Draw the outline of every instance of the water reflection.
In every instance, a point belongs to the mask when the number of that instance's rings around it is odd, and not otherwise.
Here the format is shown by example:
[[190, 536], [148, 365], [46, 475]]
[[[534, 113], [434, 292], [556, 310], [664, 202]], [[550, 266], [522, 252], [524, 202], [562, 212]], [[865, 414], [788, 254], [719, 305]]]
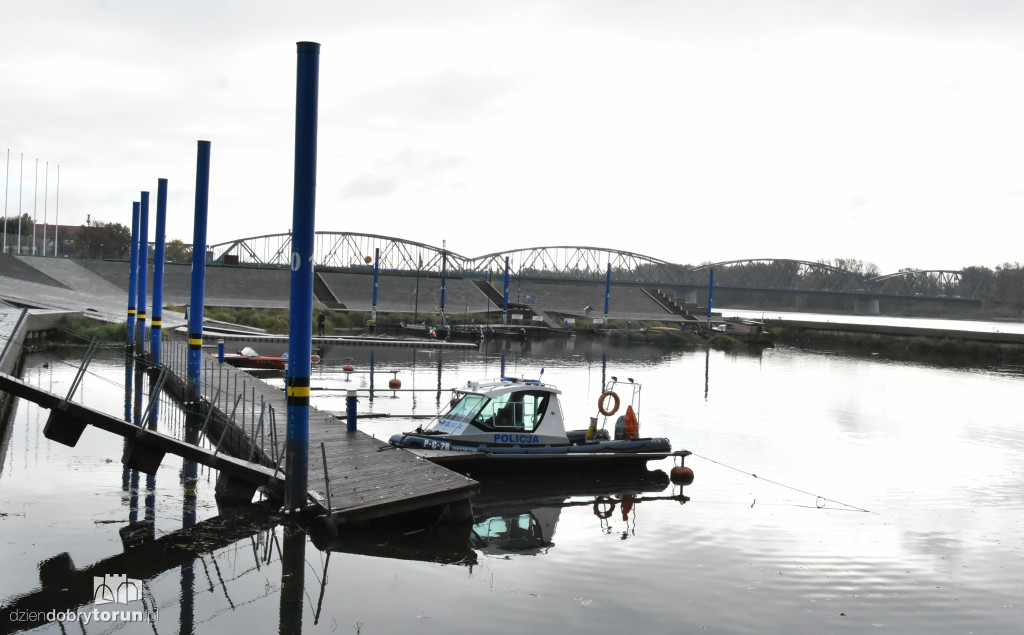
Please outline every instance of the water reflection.
[[[223, 509], [220, 515], [186, 529], [157, 538], [139, 539], [135, 535], [128, 536], [124, 544], [124, 552], [103, 559], [82, 568], [77, 568], [68, 552], [59, 553], [40, 562], [38, 568], [41, 585], [40, 589], [4, 600], [4, 610], [11, 614], [40, 618], [19, 620], [10, 633], [46, 624], [45, 614], [53, 612], [74, 612], [95, 602], [94, 576], [102, 578], [113, 573], [128, 572], [131, 578], [147, 581], [179, 566], [191, 568], [196, 559], [203, 559], [203, 554], [235, 544], [275, 525], [278, 521], [257, 505]], [[192, 615], [185, 602], [192, 602], [191, 581], [182, 576], [182, 632], [193, 632]]]
[[[699, 473], [693, 502], [663, 480], [637, 486], [611, 482], [554, 490], [551, 481], [529, 489], [520, 481], [503, 488], [486, 482], [471, 524], [349, 535], [322, 550], [299, 547], [303, 531], [259, 510], [259, 520], [235, 519], [215, 507], [209, 470], [166, 459], [152, 487], [120, 466], [121, 440], [88, 431], [76, 450], [42, 439], [39, 411], [20, 404], [0, 487], [0, 520], [8, 545], [0, 596], [5, 608], [92, 610], [92, 588], [72, 589], [91, 576], [122, 573], [144, 580], [146, 606], [160, 608], [159, 632], [219, 632], [287, 630], [361, 632], [457, 632], [467, 624], [487, 624], [494, 633], [541, 632], [552, 624], [572, 623], [572, 629], [608, 633], [635, 627], [646, 632], [862, 632], [879, 629], [907, 632], [1017, 632], [1022, 619], [1019, 590], [1022, 568], [1015, 549], [1021, 516], [1019, 452], [1024, 429], [1013, 404], [1022, 387], [1021, 376], [874, 361], [776, 348], [757, 358], [719, 351], [677, 352], [642, 346], [617, 348], [581, 338], [570, 348], [536, 342], [527, 356], [517, 343], [471, 352], [381, 349], [374, 354], [374, 372], [398, 371], [403, 383], [422, 392], [398, 391], [398, 399], [375, 399], [373, 410], [394, 416], [361, 419], [359, 428], [384, 437], [409, 425], [396, 415], [434, 411], [435, 397], [469, 378], [508, 374], [533, 376], [540, 367], [564, 391], [567, 419], [579, 420], [594, 407], [602, 373], [643, 378], [646, 431], [745, 471], [741, 473], [700, 458], [688, 463]], [[320, 384], [345, 386], [338, 360], [368, 369], [369, 349], [329, 348], [315, 376]], [[93, 382], [87, 395], [110, 411], [121, 410], [121, 352], [107, 362], [108, 382]], [[871, 509], [871, 515], [821, 508], [765, 479], [802, 487]], [[186, 435], [197, 433], [195, 422], [167, 423], [175, 408], [163, 401], [159, 426]], [[114, 530], [149, 517], [157, 531], [135, 540]], [[298, 609], [296, 587], [285, 588], [303, 563], [304, 612]], [[29, 628], [33, 624], [7, 625], [0, 618], [0, 633]], [[56, 374], [66, 389], [73, 365]], [[459, 597], [458, 612], [442, 610], [453, 597]], [[148, 626], [121, 632], [152, 632]], [[329, 404], [329, 390], [316, 396]]]
[[611, 532], [610, 518], [617, 512], [627, 527], [620, 536], [625, 539], [636, 532], [636, 506], [651, 501], [674, 501], [682, 505], [690, 500], [679, 488], [671, 487], [668, 475], [660, 470], [639, 469], [603, 474], [556, 475], [491, 478], [481, 481], [481, 493], [472, 500], [473, 520], [467, 523], [434, 525], [410, 531], [408, 527], [397, 526], [390, 530], [381, 526], [343, 531], [340, 536], [328, 535], [315, 525], [311, 532], [312, 541], [321, 550], [473, 567], [478, 564], [480, 555], [508, 556], [545, 554], [553, 547], [556, 530], [562, 511], [569, 508], [588, 508], [592, 510], [595, 530], [604, 533]]

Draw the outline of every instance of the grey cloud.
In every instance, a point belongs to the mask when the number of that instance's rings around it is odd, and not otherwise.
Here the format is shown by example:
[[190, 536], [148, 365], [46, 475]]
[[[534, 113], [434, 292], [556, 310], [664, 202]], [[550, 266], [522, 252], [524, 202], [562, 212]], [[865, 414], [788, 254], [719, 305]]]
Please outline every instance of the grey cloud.
[[420, 150], [406, 148], [389, 157], [376, 162], [373, 169], [356, 177], [341, 188], [341, 198], [377, 197], [390, 195], [398, 191], [402, 186], [425, 183], [435, 185], [445, 174], [457, 169], [468, 161], [467, 157], [452, 155], [446, 155], [435, 150]]
[[364, 92], [342, 106], [341, 118], [355, 125], [372, 124], [399, 127], [412, 124], [462, 122], [486, 113], [490, 110], [519, 83], [519, 77], [512, 75], [474, 75], [451, 71], [447, 71], [428, 77], [409, 79]]
[[840, 27], [892, 33], [931, 33], [936, 35], [1016, 38], [1024, 28], [1024, 4], [1005, 1], [987, 2], [965, 2], [961, 0], [894, 0], [883, 2], [865, 2], [861, 0], [839, 0], [828, 2], [817, 0], [795, 0], [767, 3], [757, 0], [737, 0], [728, 4], [658, 0], [641, 3], [623, 3], [616, 0], [592, 0], [581, 2], [570, 0], [559, 4], [562, 13], [561, 21], [645, 37], [679, 38], [682, 33], [689, 37], [724, 39], [762, 34], [777, 34], [826, 27]]
[[341, 194], [342, 198], [367, 198], [387, 196], [394, 193], [399, 189], [399, 185], [398, 181], [394, 179], [373, 174], [361, 174], [353, 179], [341, 188]]

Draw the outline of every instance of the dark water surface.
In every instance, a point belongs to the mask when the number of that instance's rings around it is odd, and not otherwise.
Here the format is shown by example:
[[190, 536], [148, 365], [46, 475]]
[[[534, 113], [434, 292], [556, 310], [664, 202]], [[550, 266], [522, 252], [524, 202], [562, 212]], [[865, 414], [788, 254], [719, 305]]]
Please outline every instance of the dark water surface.
[[[182, 485], [182, 461], [169, 455], [154, 478], [126, 476], [120, 463], [122, 439], [88, 428], [76, 449], [49, 442], [41, 433], [49, 412], [21, 401], [4, 448], [0, 484], [3, 572], [0, 581], [3, 632], [19, 630], [6, 608], [42, 596], [41, 573], [59, 587], [53, 569], [142, 578], [144, 606], [159, 614], [157, 623], [44, 624], [38, 632], [270, 633], [297, 628], [309, 633], [626, 633], [861, 633], [1019, 633], [1024, 622], [1024, 417], [1019, 406], [1024, 378], [1009, 369], [960, 370], [775, 348], [759, 354], [607, 347], [584, 340], [504, 346], [506, 374], [534, 377], [544, 368], [544, 379], [562, 389], [565, 414], [581, 428], [594, 413], [604, 377], [634, 378], [643, 385], [640, 404], [641, 434], [669, 437], [675, 449], [690, 449], [695, 482], [681, 490], [659, 474], [644, 482], [532, 481], [499, 489], [485, 485], [475, 527], [425, 536], [366, 535], [341, 541], [327, 554], [290, 526], [253, 523], [236, 538], [223, 530], [189, 544], [147, 553], [143, 561], [115, 557], [125, 552], [120, 529], [149, 517], [159, 540], [189, 523], [219, 516], [212, 494], [216, 475], [201, 467], [194, 495]], [[411, 392], [360, 392], [360, 413], [395, 416], [361, 419], [359, 428], [382, 439], [423, 422], [400, 416], [433, 414], [455, 385], [501, 373], [501, 353], [330, 347], [313, 377], [316, 407], [341, 412], [346, 387], [368, 388], [386, 386], [394, 371]], [[95, 361], [79, 393], [88, 405], [122, 415], [124, 368], [115, 357]], [[68, 390], [79, 350], [30, 356], [23, 376], [58, 393]], [[164, 404], [160, 429], [182, 435], [184, 426], [177, 408]], [[87, 611], [100, 607], [87, 603], [53, 608]], [[340, 369], [348, 362], [357, 368], [349, 378]], [[669, 472], [670, 460], [650, 467]]]

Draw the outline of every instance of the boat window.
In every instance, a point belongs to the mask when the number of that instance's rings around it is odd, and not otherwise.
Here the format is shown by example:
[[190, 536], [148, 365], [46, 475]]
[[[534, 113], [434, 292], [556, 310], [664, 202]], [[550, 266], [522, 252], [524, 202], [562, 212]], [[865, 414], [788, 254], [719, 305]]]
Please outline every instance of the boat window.
[[443, 418], [444, 419], [457, 422], [471, 420], [481, 406], [487, 399], [484, 395], [468, 394], [464, 394]]
[[545, 546], [547, 542], [544, 537], [540, 524], [532, 513], [524, 513], [517, 516], [498, 516], [490, 518], [474, 525], [472, 530], [474, 547], [482, 549], [489, 547], [507, 550], [527, 550]]
[[532, 432], [538, 427], [543, 417], [550, 393], [541, 391], [520, 391], [507, 393], [494, 398], [487, 402], [473, 421], [474, 425], [482, 429], [502, 430]]

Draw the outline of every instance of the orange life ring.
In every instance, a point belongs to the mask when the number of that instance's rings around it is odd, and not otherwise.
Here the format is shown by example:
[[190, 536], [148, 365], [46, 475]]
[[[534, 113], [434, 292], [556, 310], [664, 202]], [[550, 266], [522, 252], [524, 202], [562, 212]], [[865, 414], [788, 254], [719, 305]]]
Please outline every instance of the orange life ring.
[[[610, 416], [617, 412], [620, 405], [620, 401], [619, 397], [615, 392], [608, 390], [601, 394], [598, 401], [598, 409], [601, 414], [605, 416]], [[605, 405], [605, 401], [609, 396], [612, 398], [613, 404], [611, 408], [607, 409]]]

